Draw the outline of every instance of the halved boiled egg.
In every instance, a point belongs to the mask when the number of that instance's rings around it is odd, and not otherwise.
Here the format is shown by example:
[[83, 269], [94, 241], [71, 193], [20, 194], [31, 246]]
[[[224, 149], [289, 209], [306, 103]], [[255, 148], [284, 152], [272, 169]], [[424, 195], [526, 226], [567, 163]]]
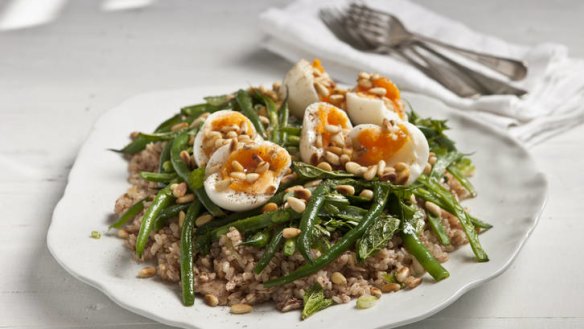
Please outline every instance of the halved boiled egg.
[[209, 159], [217, 149], [227, 144], [234, 139], [241, 142], [249, 142], [261, 138], [256, 132], [255, 128], [250, 120], [241, 113], [230, 110], [223, 110], [212, 113], [208, 116], [195, 138], [193, 153], [196, 164], [200, 167], [204, 167], [207, 163]]
[[353, 149], [352, 160], [362, 166], [366, 167], [378, 165], [382, 159], [387, 166], [393, 166], [401, 162], [408, 165], [409, 175], [404, 185], [412, 184], [422, 173], [428, 160], [429, 154], [429, 145], [424, 135], [416, 126], [404, 121], [397, 121], [385, 120], [381, 126], [372, 124], [362, 124], [354, 127], [349, 136], [352, 142]]
[[299, 118], [303, 117], [306, 107], [312, 103], [322, 101], [331, 103], [340, 106], [344, 99], [344, 90], [337, 88], [336, 84], [330, 77], [318, 59], [315, 59], [312, 64], [305, 60], [301, 60], [289, 70], [284, 79], [282, 86], [279, 90], [281, 99], [284, 99], [288, 92], [288, 105], [291, 113], [295, 116]]
[[359, 74], [358, 85], [350, 92], [346, 93], [346, 105], [347, 111], [353, 123], [358, 124], [372, 124], [381, 125], [384, 119], [393, 120], [401, 119], [402, 120], [407, 120], [401, 99], [399, 89], [388, 79], [375, 74], [371, 75], [363, 72]]
[[352, 127], [352, 125], [345, 111], [328, 103], [322, 102], [318, 102], [308, 106], [304, 114], [302, 131], [300, 142], [300, 154], [303, 161], [307, 163], [316, 164], [324, 158], [332, 165], [340, 165], [338, 152], [327, 151], [333, 147], [344, 149], [346, 143], [345, 136]]
[[206, 177], [204, 183], [205, 190], [212, 201], [222, 208], [233, 211], [244, 211], [258, 207], [266, 203], [276, 192], [282, 178], [286, 173], [291, 164], [291, 157], [285, 149], [273, 143], [266, 141], [255, 142], [238, 147], [236, 142], [220, 147], [211, 157], [206, 168]]

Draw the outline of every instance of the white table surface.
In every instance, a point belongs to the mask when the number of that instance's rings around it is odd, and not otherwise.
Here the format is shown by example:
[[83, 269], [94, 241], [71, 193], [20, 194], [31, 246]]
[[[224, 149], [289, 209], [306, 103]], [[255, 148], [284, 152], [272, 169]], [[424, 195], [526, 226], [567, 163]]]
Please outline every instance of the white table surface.
[[[67, 183], [67, 176], [80, 146], [98, 116], [126, 98], [143, 92], [205, 84], [246, 83], [279, 79], [290, 64], [258, 47], [261, 38], [255, 18], [262, 9], [279, 4], [268, 1], [160, 1], [139, 10], [105, 12], [101, 8], [106, 1], [64, 1], [59, 18], [47, 25], [14, 31], [0, 31], [0, 254], [3, 260], [0, 272], [0, 328], [167, 328], [159, 324], [118, 307], [101, 293], [73, 278], [57, 264], [47, 250], [45, 238], [53, 210]], [[584, 288], [582, 256], [584, 224], [584, 130], [581, 126], [533, 148], [533, 154], [550, 181], [550, 198], [539, 225], [513, 265], [500, 277], [468, 293], [450, 307], [428, 319], [406, 328], [584, 328]], [[453, 0], [432, 2], [425, 0], [420, 2], [475, 28], [510, 40], [531, 44], [548, 40], [567, 44], [573, 55], [583, 57], [584, 2], [576, 0], [550, 1], [475, 1]], [[8, 1], [0, 0], [0, 12], [10, 6]]]

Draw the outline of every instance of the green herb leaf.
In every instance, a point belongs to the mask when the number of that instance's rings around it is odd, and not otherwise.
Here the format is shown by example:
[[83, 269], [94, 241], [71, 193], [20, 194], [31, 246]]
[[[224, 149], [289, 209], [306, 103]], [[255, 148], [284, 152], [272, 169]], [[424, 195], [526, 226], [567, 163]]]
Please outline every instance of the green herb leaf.
[[309, 179], [314, 179], [337, 178], [343, 178], [354, 177], [354, 175], [350, 173], [342, 171], [326, 171], [317, 167], [305, 163], [297, 162], [293, 162], [293, 170], [301, 177]]
[[400, 220], [388, 215], [382, 215], [376, 222], [367, 229], [362, 238], [357, 241], [357, 255], [359, 260], [363, 261], [385, 246], [395, 233], [399, 226]]
[[303, 320], [320, 311], [332, 305], [334, 300], [325, 298], [324, 293], [322, 287], [316, 283], [306, 291], [304, 297], [303, 296], [304, 304], [303, 310], [301, 316]]

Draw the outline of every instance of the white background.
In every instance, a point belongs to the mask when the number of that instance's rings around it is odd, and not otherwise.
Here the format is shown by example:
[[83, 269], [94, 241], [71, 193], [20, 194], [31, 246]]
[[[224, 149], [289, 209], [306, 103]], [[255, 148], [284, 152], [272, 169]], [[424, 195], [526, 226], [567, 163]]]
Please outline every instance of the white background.
[[[259, 48], [261, 37], [257, 27], [257, 14], [271, 5], [283, 5], [283, 1], [159, 1], [135, 10], [103, 10], [117, 4], [141, 3], [148, 4], [149, 0], [129, 0], [77, 1], [55, 0], [63, 5], [56, 19], [47, 24], [25, 29], [0, 30], [0, 256], [0, 328], [166, 328], [149, 320], [124, 310], [109, 301], [102, 293], [79, 282], [61, 269], [48, 252], [45, 237], [53, 209], [63, 192], [70, 167], [81, 144], [99, 115], [128, 97], [148, 91], [223, 83], [243, 85], [280, 79], [290, 64]], [[533, 148], [533, 154], [550, 181], [550, 199], [539, 225], [511, 268], [500, 277], [468, 293], [450, 307], [430, 318], [405, 328], [584, 328], [584, 287], [582, 258], [584, 223], [584, 127], [580, 126]], [[468, 1], [460, 0], [434, 1], [424, 0], [419, 2], [442, 14], [455, 18], [478, 30], [513, 41], [529, 44], [548, 41], [565, 43], [574, 57], [584, 57], [584, 1]], [[14, 13], [14, 1], [0, 0], [0, 28], [7, 11]]]

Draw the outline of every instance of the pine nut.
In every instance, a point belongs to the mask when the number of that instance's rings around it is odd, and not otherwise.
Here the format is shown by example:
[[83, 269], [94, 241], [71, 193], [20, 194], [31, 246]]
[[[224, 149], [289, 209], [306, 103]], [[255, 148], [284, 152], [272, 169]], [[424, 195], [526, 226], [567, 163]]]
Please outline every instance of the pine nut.
[[409, 276], [405, 281], [405, 284], [407, 288], [412, 289], [420, 285], [423, 279]]
[[331, 143], [338, 146], [343, 147], [345, 146], [345, 141], [344, 137], [341, 133], [337, 133], [331, 137]]
[[248, 126], [247, 122], [243, 121], [243, 123], [242, 121], [239, 127], [240, 129], [240, 133], [243, 135], [247, 135], [248, 130]]
[[185, 221], [186, 216], [185, 212], [181, 210], [179, 213], [178, 218], [179, 227], [183, 228], [182, 227], [184, 223], [184, 219]]
[[241, 180], [245, 180], [246, 178], [246, 174], [242, 172], [231, 172], [229, 176], [235, 179]]
[[190, 154], [185, 150], [182, 150], [179, 155], [182, 161], [186, 163], [186, 164], [190, 164], [191, 160]]
[[369, 93], [374, 94], [379, 96], [383, 96], [386, 95], [387, 91], [385, 88], [380, 87], [376, 87], [368, 90]]
[[426, 163], [423, 171], [424, 174], [429, 175], [431, 173], [432, 169], [432, 165], [430, 163]]
[[269, 119], [265, 116], [261, 115], [259, 117], [261, 123], [265, 125], [269, 125], [270, 123]]
[[284, 176], [281, 181], [281, 184], [286, 184], [296, 179], [297, 177], [296, 173], [292, 173]]
[[330, 164], [326, 162], [321, 162], [316, 166], [319, 168], [326, 171], [332, 171], [332, 168]]
[[355, 189], [353, 186], [349, 185], [338, 185], [336, 188], [336, 190], [340, 193], [344, 195], [354, 195], [355, 193]]
[[331, 276], [331, 280], [334, 284], [343, 286], [347, 285], [347, 280], [345, 276], [342, 273], [338, 272], [333, 272]]
[[253, 311], [253, 307], [251, 305], [245, 304], [233, 304], [230, 309], [230, 313], [235, 314], [244, 314], [249, 313]]
[[208, 214], [204, 214], [196, 218], [195, 223], [196, 226], [199, 227], [209, 222], [214, 218], [212, 215]]
[[174, 197], [177, 198], [181, 197], [185, 195], [187, 190], [187, 186], [186, 183], [183, 182], [179, 184], [172, 184], [170, 188]]
[[219, 303], [218, 298], [214, 295], [210, 294], [206, 294], [204, 297], [204, 302], [209, 306], [213, 307], [218, 305]]
[[221, 138], [219, 138], [214, 140], [214, 144], [213, 145], [215, 149], [217, 149], [224, 145], [224, 142], [225, 140]]
[[236, 172], [243, 172], [244, 170], [243, 164], [242, 166], [241, 163], [236, 160], [233, 160], [231, 164], [232, 169]]
[[124, 239], [128, 238], [129, 235], [127, 231], [123, 229], [119, 229], [117, 232], [118, 239], [119, 238]]
[[432, 165], [434, 165], [436, 163], [437, 159], [437, 157], [435, 156], [430, 156], [428, 162]]
[[222, 138], [222, 134], [220, 132], [216, 131], [208, 131], [205, 135], [206, 138], [210, 140], [213, 140], [218, 138]]
[[274, 211], [278, 209], [278, 205], [276, 203], [272, 202], [265, 204], [262, 208], [262, 212], [264, 213]]
[[268, 162], [262, 161], [256, 168], [255, 172], [259, 174], [261, 174], [265, 172], [269, 169], [270, 165]]
[[246, 181], [250, 183], [254, 183], [255, 182], [259, 179], [260, 175], [261, 174], [255, 173], [250, 173], [246, 175]]
[[369, 74], [365, 72], [361, 72], [358, 74], [358, 78], [361, 79], [371, 80], [369, 79], [371, 78]]
[[285, 239], [289, 239], [297, 237], [301, 232], [301, 230], [297, 228], [291, 227], [287, 227], [289, 228], [284, 228], [282, 231], [282, 235]]
[[375, 287], [371, 287], [370, 290], [370, 294], [375, 297], [380, 298], [382, 294], [382, 292], [379, 288]]
[[294, 196], [297, 198], [308, 201], [310, 198], [312, 194], [312, 192], [311, 191], [307, 189], [302, 187], [303, 188], [294, 191]]
[[360, 192], [359, 196], [368, 200], [372, 200], [373, 198], [373, 191], [368, 189], [365, 189]]
[[363, 88], [369, 89], [370, 88], [373, 86], [372, 82], [368, 79], [359, 79], [358, 81], [358, 85]]
[[429, 201], [426, 201], [425, 203], [425, 207], [429, 212], [435, 216], [440, 217], [442, 212], [440, 207], [434, 203]]
[[367, 180], [372, 180], [375, 176], [377, 172], [377, 165], [373, 165], [372, 167], [371, 165], [363, 175], [363, 178]]
[[318, 180], [314, 180], [309, 182], [303, 185], [307, 188], [316, 187], [322, 183], [322, 180], [320, 179], [316, 179]]
[[173, 132], [175, 132], [183, 129], [188, 127], [190, 125], [186, 122], [180, 122], [182, 123], [178, 123], [172, 126], [170, 130]]
[[339, 156], [343, 154], [343, 149], [337, 146], [330, 146], [327, 150]]
[[227, 178], [220, 181], [215, 184], [215, 189], [218, 191], [224, 191], [229, 187], [232, 182], [231, 178]]
[[137, 274], [138, 278], [148, 278], [153, 277], [156, 273], [156, 268], [152, 266], [145, 266], [147, 267], [143, 267]]
[[340, 126], [336, 125], [325, 124], [325, 130], [330, 133], [332, 134], [336, 134], [340, 132], [341, 132], [342, 128]]
[[319, 95], [322, 97], [326, 97], [330, 94], [328, 89], [323, 84], [316, 82], [315, 84], [314, 82], [314, 87]]
[[340, 159], [338, 155], [329, 151], [328, 150], [325, 154], [325, 159], [331, 164], [336, 166], [340, 165]]
[[175, 202], [178, 204], [182, 204], [189, 203], [193, 201], [194, 201], [194, 195], [192, 194], [187, 194], [181, 197], [177, 198]]
[[237, 132], [233, 131], [229, 131], [226, 135], [226, 138], [237, 138], [238, 136]]
[[306, 208], [306, 204], [301, 200], [297, 198], [293, 197], [288, 197], [287, 200], [287, 202], [289, 205], [295, 212], [300, 213], [304, 212]]
[[400, 290], [401, 288], [401, 286], [399, 284], [395, 283], [388, 283], [381, 286], [381, 291], [385, 293], [395, 292]]
[[410, 175], [410, 173], [409, 169], [405, 169], [405, 170], [398, 172], [396, 179], [396, 183], [399, 184], [406, 184], [409, 179]]
[[355, 162], [347, 162], [345, 165], [345, 167], [346, 171], [353, 174], [357, 174], [361, 167], [362, 166]]
[[377, 165], [378, 165], [377, 174], [377, 176], [381, 177], [382, 176], [386, 166], [386, 162], [384, 160], [380, 160]]
[[346, 154], [342, 154], [340, 157], [340, 161], [342, 165], [343, 165], [350, 161], [351, 160], [350, 156]]
[[406, 169], [409, 169], [409, 167], [406, 163], [402, 162], [399, 162], [394, 165], [395, 170], [398, 172], [402, 171]]
[[329, 98], [331, 101], [336, 102], [342, 101], [345, 97], [344, 95], [340, 94], [334, 94], [329, 97]]
[[323, 146], [323, 144], [322, 135], [318, 134], [316, 138], [315, 145], [318, 148], [322, 148]]
[[396, 271], [395, 276], [396, 280], [401, 283], [405, 282], [410, 273], [410, 271], [408, 267], [401, 267]]
[[277, 191], [277, 187], [275, 185], [271, 185], [266, 188], [265, 193], [269, 194], [273, 194]]

